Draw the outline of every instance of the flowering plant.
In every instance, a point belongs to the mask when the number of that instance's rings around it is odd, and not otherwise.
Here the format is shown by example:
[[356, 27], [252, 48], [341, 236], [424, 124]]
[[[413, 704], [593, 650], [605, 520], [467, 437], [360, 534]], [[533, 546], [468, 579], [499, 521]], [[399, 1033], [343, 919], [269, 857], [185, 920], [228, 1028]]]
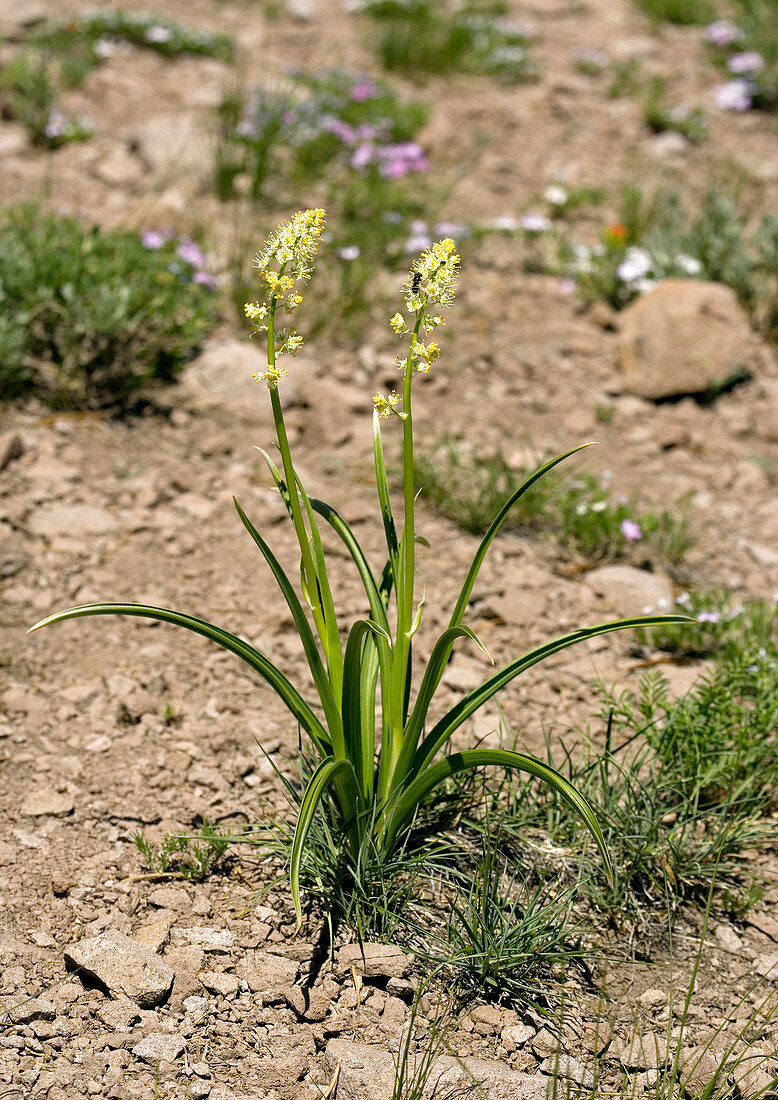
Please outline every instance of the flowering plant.
[[[589, 803], [563, 775], [537, 758], [515, 751], [480, 748], [440, 755], [456, 729], [520, 673], [581, 640], [617, 630], [686, 619], [684, 615], [644, 616], [580, 629], [527, 652], [487, 678], [430, 726], [428, 712], [456, 642], [464, 637], [482, 645], [463, 619], [484, 557], [512, 507], [544, 474], [583, 447], [576, 447], [541, 466], [508, 498], [479, 544], [447, 626], [434, 643], [414, 697], [411, 681], [413, 640], [420, 626], [424, 599], [415, 601], [416, 547], [412, 389], [415, 375], [428, 372], [441, 354], [440, 344], [431, 337], [443, 323], [442, 311], [453, 304], [460, 261], [451, 238], [438, 241], [414, 260], [403, 288], [405, 314], [395, 313], [389, 324], [397, 335], [410, 337], [407, 350], [395, 360], [402, 377], [398, 392], [374, 395], [373, 435], [375, 473], [388, 557], [381, 573], [375, 575], [349, 524], [331, 506], [309, 497], [295, 470], [286, 431], [279, 387], [288, 371], [281, 357], [295, 354], [303, 339], [281, 319], [301, 305], [300, 285], [311, 276], [324, 222], [324, 210], [298, 212], [275, 231], [256, 258], [264, 299], [244, 307], [255, 332], [266, 338], [267, 366], [254, 380], [264, 381], [269, 392], [282, 468], [264, 455], [296, 532], [300, 555], [300, 596], [272, 551], [236, 500], [238, 515], [275, 576], [295, 622], [319, 699], [318, 712], [268, 658], [241, 638], [203, 620], [181, 612], [138, 604], [106, 603], [83, 605], [49, 616], [31, 629], [72, 618], [115, 613], [174, 623], [210, 639], [240, 657], [273, 687], [309, 738], [319, 760], [301, 800], [291, 854], [291, 889], [299, 928], [301, 922], [300, 873], [302, 855], [320, 799], [332, 787], [340, 817], [339, 825], [356, 862], [368, 843], [377, 853], [388, 853], [406, 836], [417, 809], [438, 785], [463, 770], [489, 766], [522, 770], [546, 782], [578, 813], [594, 837], [608, 871], [610, 862], [600, 827]], [[350, 626], [343, 646], [317, 516], [327, 522], [342, 541], [362, 580], [370, 613]], [[402, 430], [403, 527], [397, 531], [384, 460], [381, 424], [395, 417]], [[379, 742], [375, 706], [379, 684], [381, 705]]]

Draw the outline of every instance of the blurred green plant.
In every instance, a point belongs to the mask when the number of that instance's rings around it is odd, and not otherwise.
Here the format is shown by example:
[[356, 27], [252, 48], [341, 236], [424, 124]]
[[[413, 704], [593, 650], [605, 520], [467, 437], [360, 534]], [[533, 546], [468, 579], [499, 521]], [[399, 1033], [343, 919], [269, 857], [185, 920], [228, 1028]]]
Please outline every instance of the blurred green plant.
[[172, 380], [193, 352], [201, 336], [216, 322], [216, 303], [210, 290], [194, 280], [196, 269], [178, 254], [177, 242], [170, 240], [153, 249], [146, 247], [138, 235], [127, 232], [104, 232], [29, 205], [7, 211], [0, 223], [0, 390], [6, 399], [33, 394], [57, 408], [104, 408], [121, 412], [152, 383]]
[[[637, 556], [676, 565], [681, 562], [691, 543], [688, 502], [660, 513], [638, 510], [634, 504], [623, 500], [613, 501], [607, 487], [592, 474], [582, 473], [573, 478], [563, 478], [552, 473], [523, 495], [506, 522], [507, 530], [553, 533], [566, 548], [573, 549], [592, 562]], [[472, 534], [483, 534], [500, 502], [517, 489], [529, 472], [513, 468], [501, 453], [490, 455], [465, 455], [455, 442], [444, 439], [436, 448], [417, 458], [415, 487], [421, 491], [421, 501], [428, 503]]]
[[384, 68], [422, 76], [460, 72], [493, 76], [509, 82], [531, 79], [537, 74], [529, 54], [529, 34], [525, 27], [508, 17], [509, 7], [499, 0], [473, 0], [460, 4], [450, 4], [442, 0], [358, 0], [354, 11], [372, 17], [378, 28], [378, 53]]

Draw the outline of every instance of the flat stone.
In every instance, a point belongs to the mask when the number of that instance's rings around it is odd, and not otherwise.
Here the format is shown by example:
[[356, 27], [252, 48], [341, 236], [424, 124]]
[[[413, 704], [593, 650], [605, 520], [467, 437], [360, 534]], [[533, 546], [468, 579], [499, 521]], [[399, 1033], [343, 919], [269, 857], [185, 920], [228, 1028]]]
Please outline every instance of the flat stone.
[[143, 947], [157, 954], [161, 953], [168, 940], [173, 920], [169, 917], [159, 917], [136, 930], [133, 935], [133, 939]]
[[114, 1000], [105, 1001], [97, 1010], [97, 1017], [108, 1027], [115, 1031], [124, 1032], [129, 1032], [133, 1025], [142, 1018], [136, 1004], [127, 997], [121, 996]]
[[18, 433], [12, 432], [7, 432], [0, 435], [0, 471], [4, 470], [11, 463], [20, 457], [24, 454], [24, 444], [22, 438]]
[[297, 976], [299, 968], [298, 963], [285, 957], [263, 950], [256, 950], [248, 953], [235, 969], [236, 974], [246, 980], [252, 992], [260, 995], [264, 1003], [283, 1002], [289, 989], [293, 984]]
[[609, 565], [591, 571], [587, 575], [584, 584], [618, 614], [628, 617], [661, 612], [669, 609], [673, 603], [672, 584], [668, 577], [625, 565]]
[[187, 928], [177, 929], [177, 934], [190, 943], [212, 953], [228, 954], [235, 944], [235, 934], [227, 929], [217, 929], [206, 926], [193, 926]]
[[239, 987], [239, 978], [234, 974], [221, 971], [204, 971], [199, 974], [199, 981], [206, 990], [220, 996], [225, 997], [236, 993]]
[[589, 1089], [594, 1088], [594, 1075], [582, 1063], [572, 1056], [565, 1054], [549, 1057], [542, 1062], [539, 1068], [540, 1072], [554, 1078], [561, 1078]]
[[27, 1023], [44, 1020], [53, 1020], [56, 1015], [56, 1006], [49, 1000], [42, 996], [22, 1001], [8, 1010], [8, 1014], [13, 1022], [17, 1024]]
[[189, 893], [181, 887], [167, 886], [158, 888], [150, 893], [147, 898], [148, 904], [160, 909], [168, 909], [179, 912], [187, 912], [191, 906], [191, 899]]
[[81, 974], [94, 978], [107, 989], [112, 997], [126, 996], [142, 1008], [152, 1008], [161, 1002], [170, 991], [175, 977], [174, 971], [155, 954], [116, 930], [108, 930], [95, 937], [82, 940], [65, 949], [65, 960]]
[[[225, 408], [243, 420], [272, 425], [272, 409], [264, 385], [252, 382], [252, 373], [264, 373], [267, 365], [260, 341], [226, 339], [204, 343], [204, 350], [187, 368], [181, 378], [180, 385], [185, 394], [197, 408], [207, 409], [215, 407]], [[299, 361], [295, 358], [294, 363], [296, 372]]]
[[[462, 1090], [462, 1095], [481, 1094], [485, 1100], [546, 1100], [547, 1078], [539, 1075], [530, 1075], [511, 1070], [503, 1064], [470, 1057], [460, 1060], [447, 1056], [440, 1056], [434, 1062], [423, 1096], [425, 1100]], [[338, 1100], [391, 1100], [396, 1070], [395, 1060], [389, 1052], [380, 1047], [341, 1039], [333, 1039], [326, 1045], [325, 1064], [330, 1075], [339, 1064]]]
[[[692, 1098], [710, 1094], [712, 1086], [721, 1072], [725, 1058], [717, 1057], [715, 1052], [706, 1046], [682, 1051], [679, 1062], [682, 1072], [681, 1080], [685, 1092], [688, 1097]], [[726, 1080], [722, 1076], [722, 1083]]]
[[63, 537], [81, 537], [107, 534], [117, 530], [118, 523], [107, 510], [94, 506], [82, 504], [67, 504], [57, 503], [39, 509], [33, 512], [28, 522], [28, 527], [33, 534], [49, 539]]
[[186, 1045], [184, 1040], [181, 1036], [166, 1032], [156, 1031], [143, 1038], [137, 1045], [132, 1048], [132, 1052], [135, 1056], [148, 1063], [152, 1064], [173, 1062], [183, 1054]]
[[706, 394], [744, 372], [753, 372], [761, 363], [759, 347], [746, 315], [732, 290], [720, 284], [692, 279], [666, 279], [622, 310], [619, 329], [618, 350], [625, 389], [631, 393], [653, 400], [684, 395]]
[[403, 978], [409, 973], [412, 959], [397, 947], [389, 944], [367, 942], [362, 945], [349, 943], [338, 951], [338, 970], [345, 974], [353, 968], [357, 973], [370, 980], [395, 977]]
[[617, 1041], [613, 1046], [612, 1051], [615, 1058], [628, 1069], [655, 1070], [665, 1065], [667, 1054], [667, 1044], [664, 1038], [656, 1034], [651, 1033], [643, 1035], [634, 1033], [624, 1041]]
[[63, 792], [58, 792], [52, 789], [46, 788], [29, 793], [21, 804], [21, 813], [27, 816], [35, 817], [48, 815], [57, 816], [65, 816], [73, 812], [75, 803], [73, 796]]
[[758, 957], [754, 963], [754, 970], [761, 976], [771, 981], [778, 982], [778, 952], [768, 954], [763, 954]]

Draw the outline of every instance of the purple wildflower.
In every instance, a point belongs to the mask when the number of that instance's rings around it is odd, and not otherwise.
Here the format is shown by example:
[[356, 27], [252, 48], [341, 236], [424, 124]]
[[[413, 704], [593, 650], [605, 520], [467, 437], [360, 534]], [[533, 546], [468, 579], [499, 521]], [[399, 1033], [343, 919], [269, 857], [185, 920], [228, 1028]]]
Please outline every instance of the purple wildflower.
[[159, 249], [171, 239], [171, 235], [169, 231], [165, 230], [143, 230], [141, 234], [141, 240], [144, 247], [148, 249]]
[[697, 617], [697, 621], [700, 623], [719, 623], [719, 614], [714, 611], [700, 611]]
[[625, 519], [621, 522], [620, 527], [622, 534], [627, 541], [638, 541], [642, 539], [642, 531], [640, 526], [636, 521]]
[[536, 212], [531, 211], [522, 215], [519, 219], [519, 225], [525, 232], [534, 233], [540, 233], [548, 231], [551, 227], [551, 222], [546, 216]]
[[405, 243], [404, 247], [404, 251], [409, 254], [423, 251], [431, 247], [432, 243], [432, 239], [427, 233], [412, 235]]
[[749, 75], [757, 73], [763, 68], [765, 63], [764, 58], [760, 53], [754, 50], [749, 50], [734, 54], [727, 59], [727, 67], [730, 72], [736, 75]]
[[366, 167], [374, 162], [376, 155], [374, 146], [367, 143], [362, 143], [355, 148], [352, 154], [350, 163], [352, 168], [359, 170]]
[[347, 123], [341, 119], [331, 116], [327, 116], [322, 121], [322, 129], [326, 132], [330, 133], [337, 137], [346, 145], [354, 145], [356, 138], [355, 130]]
[[731, 45], [742, 37], [742, 31], [732, 20], [722, 19], [715, 21], [707, 26], [703, 32], [703, 38], [707, 41], [714, 45], [724, 47]]
[[67, 116], [60, 111], [54, 110], [49, 115], [45, 129], [45, 136], [50, 139], [55, 139], [61, 137], [64, 133], [66, 129], [68, 121]]
[[715, 101], [718, 109], [740, 112], [748, 111], [752, 106], [752, 84], [747, 80], [739, 78], [718, 86], [715, 91]]
[[350, 94], [350, 98], [355, 102], [363, 102], [367, 99], [374, 97], [378, 94], [378, 88], [372, 81], [365, 79], [354, 85]]
[[197, 284], [201, 285], [210, 290], [215, 289], [216, 281], [213, 275], [204, 270], [197, 270], [192, 277], [192, 281]]
[[202, 269], [205, 265], [206, 259], [204, 254], [197, 244], [188, 237], [182, 237], [177, 248], [177, 255], [185, 262], [195, 268]]
[[161, 25], [156, 25], [147, 29], [144, 35], [147, 42], [154, 44], [160, 44], [168, 42], [172, 36], [171, 30]]

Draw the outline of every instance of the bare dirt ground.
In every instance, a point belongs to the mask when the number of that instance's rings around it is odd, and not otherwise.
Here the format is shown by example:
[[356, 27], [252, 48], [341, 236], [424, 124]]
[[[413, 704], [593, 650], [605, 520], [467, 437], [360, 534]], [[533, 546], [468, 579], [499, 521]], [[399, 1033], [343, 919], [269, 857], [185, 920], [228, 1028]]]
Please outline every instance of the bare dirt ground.
[[[358, 1008], [352, 978], [325, 966], [304, 1004], [295, 992], [311, 963], [315, 931], [293, 940], [290, 900], [282, 889], [250, 906], [264, 869], [255, 863], [195, 886], [146, 877], [132, 834], [143, 828], [152, 839], [207, 819], [230, 825], [282, 804], [276, 779], [257, 740], [284, 774], [295, 775], [298, 736], [282, 706], [229, 659], [191, 636], [129, 620], [88, 620], [24, 638], [28, 625], [57, 608], [98, 599], [133, 600], [188, 610], [249, 638], [294, 676], [304, 669], [292, 622], [231, 507], [234, 494], [286, 564], [294, 561], [292, 535], [251, 447], [273, 443], [266, 394], [248, 380], [259, 353], [226, 321], [176, 387], [159, 395], [157, 413], [117, 423], [96, 415], [53, 415], [36, 405], [3, 409], [2, 440], [19, 439], [21, 452], [0, 473], [0, 776], [0, 1010], [10, 1014], [0, 1036], [0, 1080], [8, 1097], [110, 1097], [315, 1098], [333, 1074], [324, 1047], [339, 1036], [392, 1050], [408, 1010], [403, 976], [365, 984]], [[444, 428], [476, 448], [547, 453], [598, 437], [586, 469], [612, 472], [612, 489], [660, 507], [691, 494], [696, 539], [681, 583], [728, 586], [741, 599], [778, 593], [778, 512], [774, 497], [776, 364], [768, 353], [759, 374], [706, 408], [691, 400], [657, 405], [627, 393], [616, 362], [616, 334], [550, 277], [526, 274], [511, 242], [491, 239], [463, 272], [456, 314], [445, 334], [445, 356], [416, 399], [419, 439], [435, 440]], [[519, 213], [559, 174], [569, 185], [614, 186], [622, 179], [666, 179], [697, 195], [714, 172], [737, 172], [765, 210], [778, 198], [778, 137], [769, 116], [712, 113], [709, 139], [671, 154], [648, 133], [636, 100], [608, 100], [602, 83], [575, 70], [574, 50], [594, 46], [665, 76], [677, 97], [708, 104], [714, 78], [695, 29], [652, 29], [626, 0], [538, 0], [512, 6], [537, 32], [538, 83], [507, 87], [463, 76], [416, 89], [434, 108], [422, 141], [447, 188], [443, 217], [468, 221]], [[46, 193], [51, 207], [111, 226], [168, 224], [187, 231], [203, 227], [217, 264], [233, 218], [207, 191], [208, 113], [231, 75], [225, 64], [191, 58], [172, 61], [131, 49], [97, 69], [66, 106], [95, 120], [95, 138], [49, 155], [34, 151], [14, 123], [0, 123], [5, 202]], [[378, 557], [381, 539], [370, 476], [370, 395], [391, 380], [389, 338], [366, 330], [362, 347], [311, 345], [289, 381], [287, 396], [298, 464], [310, 491], [339, 507]], [[609, 613], [639, 611], [621, 589], [600, 587], [562, 558], [553, 542], [506, 537], [498, 539], [474, 594], [472, 621], [499, 665], [523, 647]], [[267, 5], [231, 0], [158, 0], [158, 13], [237, 37], [245, 70], [254, 76], [292, 64], [310, 69], [336, 63], [376, 71], [363, 26], [334, 0], [267, 18]], [[504, 694], [505, 717], [530, 751], [542, 750], [544, 728], [559, 735], [592, 719], [596, 676], [633, 686], [640, 675], [626, 639], [620, 636], [566, 653]], [[750, 924], [720, 926], [704, 957], [690, 1043], [703, 1044], [778, 945], [778, 925], [770, 916], [778, 888], [770, 888]], [[110, 999], [65, 970], [64, 949], [108, 929], [142, 941], [176, 972], [172, 993], [157, 1007]], [[461, 1019], [451, 1049], [535, 1074], [554, 1048], [538, 1016], [486, 1006]], [[447, 617], [476, 542], [422, 506], [420, 524], [437, 551], [421, 562], [429, 608], [418, 650]], [[607, 990], [618, 1035], [630, 1033], [638, 1019], [661, 1035], [668, 1019], [668, 971], [647, 961], [613, 966]], [[596, 990], [571, 1015], [566, 1048], [584, 1062], [601, 1047]], [[475, 685], [483, 671], [480, 652], [463, 648], [446, 673], [443, 704]], [[344, 616], [362, 612], [359, 584], [345, 560], [335, 571]], [[678, 941], [676, 981], [682, 989], [700, 926], [692, 920]], [[685, 692], [701, 669], [666, 667], [674, 691]], [[497, 727], [494, 708], [462, 735], [462, 744]], [[277, 197], [279, 218], [309, 201], [296, 195]], [[637, 1059], [641, 1087], [653, 1088], [651, 1059]], [[777, 1038], [768, 1028], [754, 1037], [769, 1054]], [[596, 408], [607, 402], [616, 410], [609, 423], [597, 423]], [[761, 857], [766, 875], [778, 875], [775, 858]], [[48, 10], [79, 12], [79, 5], [67, 0]]]

